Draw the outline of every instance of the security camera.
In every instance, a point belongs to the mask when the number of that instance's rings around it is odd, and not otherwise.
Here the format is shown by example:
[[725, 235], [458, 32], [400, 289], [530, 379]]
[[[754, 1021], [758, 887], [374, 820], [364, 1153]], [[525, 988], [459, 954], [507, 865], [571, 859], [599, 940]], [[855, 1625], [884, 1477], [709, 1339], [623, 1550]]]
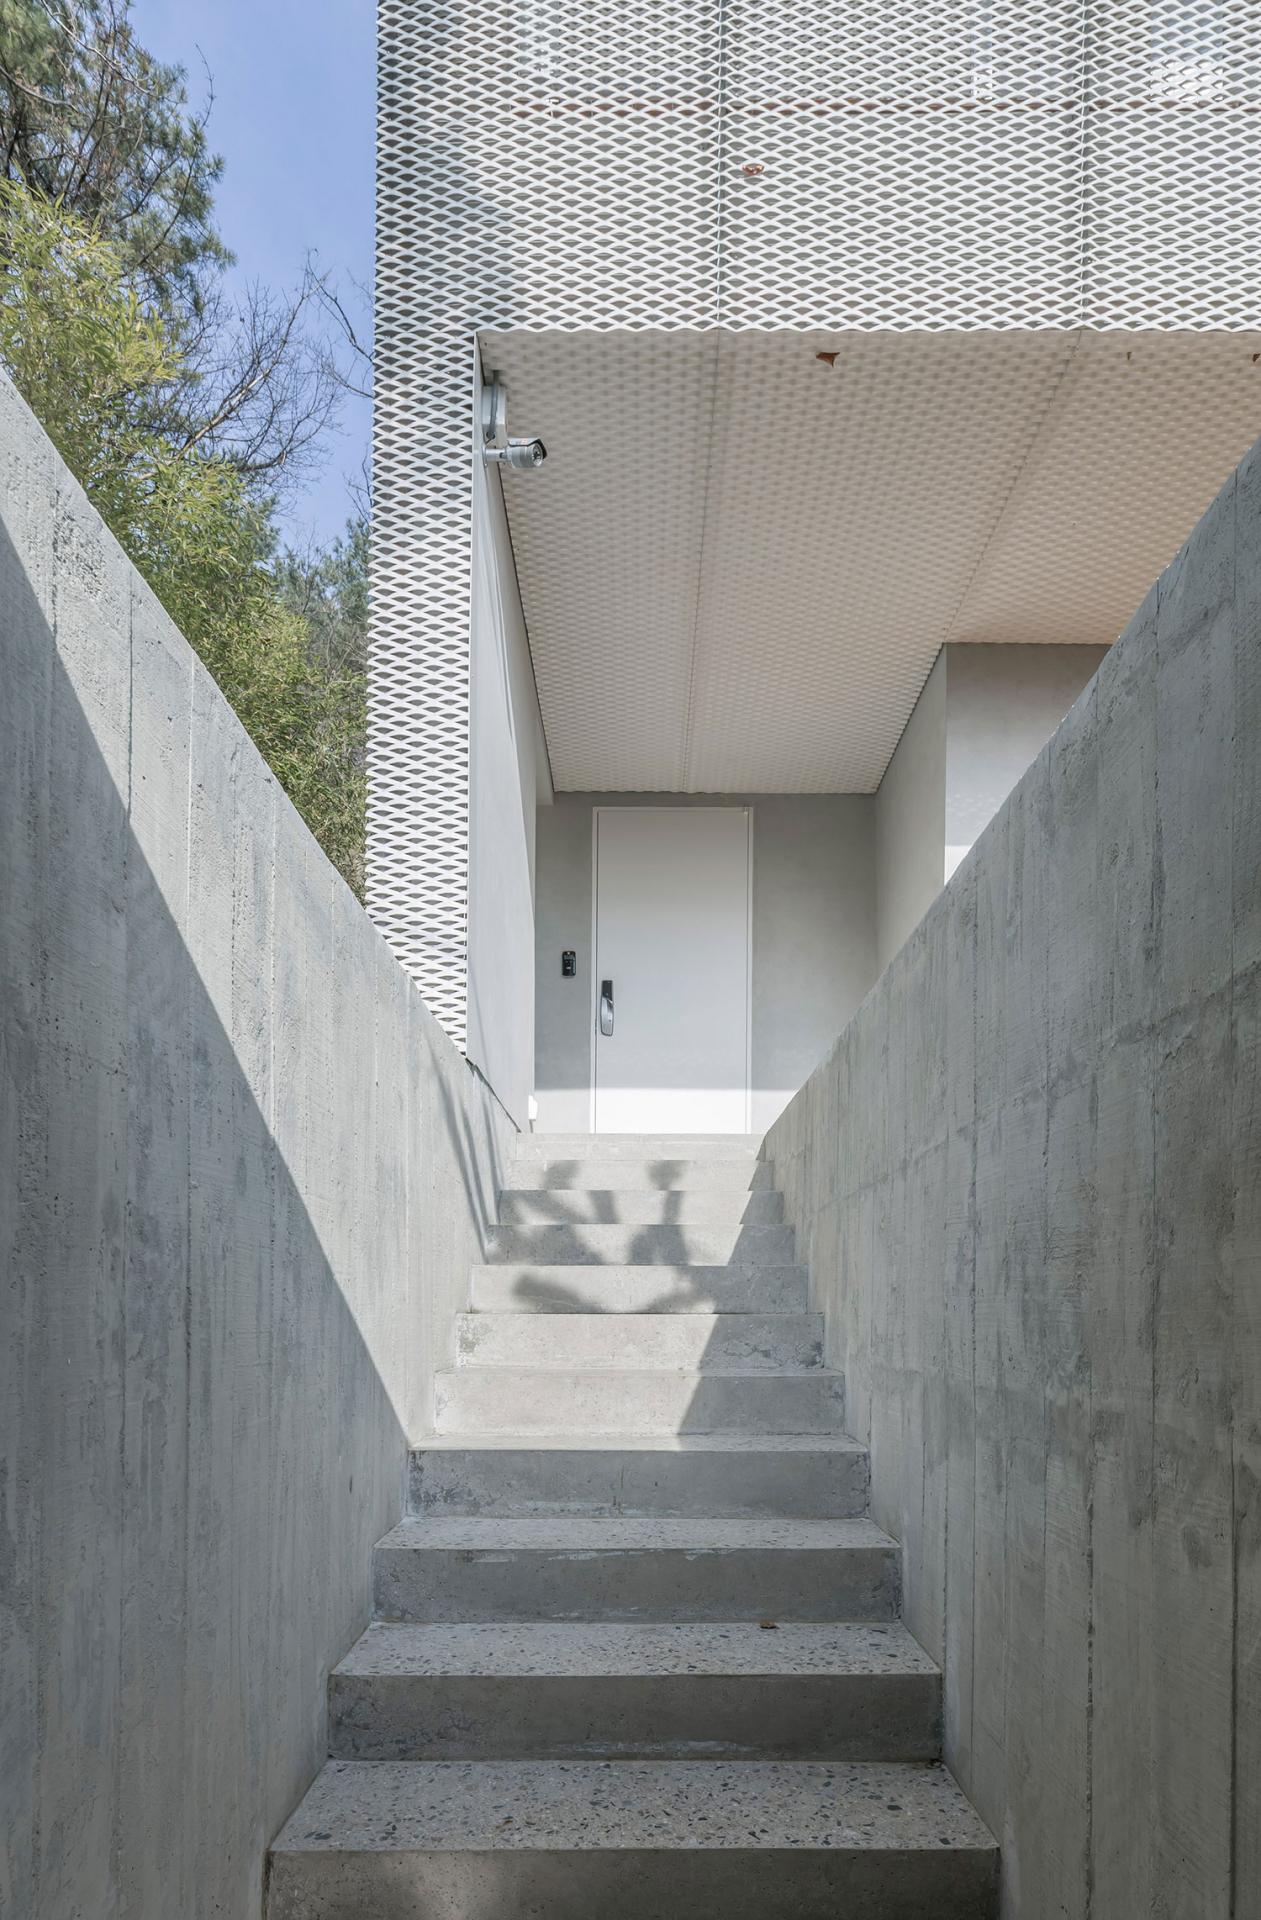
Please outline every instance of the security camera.
[[510, 437], [504, 446], [487, 446], [484, 450], [486, 460], [500, 463], [515, 471], [530, 471], [543, 466], [547, 456], [543, 442], [538, 438]]
[[547, 456], [542, 441], [533, 437], [508, 435], [507, 430], [507, 391], [500, 374], [489, 374], [482, 389], [481, 420], [484, 460], [504, 465], [513, 471], [532, 471], [542, 466]]

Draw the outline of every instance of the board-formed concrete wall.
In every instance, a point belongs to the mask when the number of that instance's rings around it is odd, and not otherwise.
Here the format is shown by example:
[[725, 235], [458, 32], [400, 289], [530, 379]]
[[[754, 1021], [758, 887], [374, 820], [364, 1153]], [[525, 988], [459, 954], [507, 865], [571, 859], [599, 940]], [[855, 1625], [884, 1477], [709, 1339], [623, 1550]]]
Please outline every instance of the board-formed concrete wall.
[[829, 1359], [847, 1374], [850, 1426], [871, 1443], [875, 1516], [905, 1544], [908, 1623], [945, 1668], [948, 1760], [1003, 1844], [1006, 1913], [1022, 1920], [1225, 1920], [1261, 1910], [1261, 453], [1254, 449], [835, 1046], [767, 1139], [827, 1319]]
[[509, 1122], [446, 1038], [284, 796], [205, 671], [127, 562], [11, 387], [0, 383], [0, 1444], [0, 1912], [24, 1920], [258, 1918], [265, 1847], [325, 1755], [325, 1675], [368, 1618], [371, 1544], [399, 1516], [406, 1440], [426, 1428], [432, 1380], [492, 1207]]

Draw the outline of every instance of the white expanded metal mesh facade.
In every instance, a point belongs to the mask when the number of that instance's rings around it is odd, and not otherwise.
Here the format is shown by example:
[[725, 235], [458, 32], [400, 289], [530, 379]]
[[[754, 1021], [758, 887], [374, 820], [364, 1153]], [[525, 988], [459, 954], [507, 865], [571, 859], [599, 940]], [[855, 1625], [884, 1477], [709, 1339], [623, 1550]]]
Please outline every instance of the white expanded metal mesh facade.
[[1256, 0], [602, 0], [380, 0], [374, 609], [370, 670], [368, 884], [372, 914], [450, 1032], [463, 1041], [468, 840], [468, 650], [473, 354], [479, 329], [1231, 330], [1261, 327], [1261, 7]]

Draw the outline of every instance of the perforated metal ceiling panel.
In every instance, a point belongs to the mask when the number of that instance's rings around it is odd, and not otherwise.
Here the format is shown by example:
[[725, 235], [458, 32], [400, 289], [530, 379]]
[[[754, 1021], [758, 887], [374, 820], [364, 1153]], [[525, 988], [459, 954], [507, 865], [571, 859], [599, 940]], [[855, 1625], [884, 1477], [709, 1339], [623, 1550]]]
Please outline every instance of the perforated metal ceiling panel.
[[567, 790], [871, 791], [878, 783], [940, 646], [950, 640], [1109, 644], [1261, 427], [1261, 336], [1123, 336], [1036, 334], [916, 336], [488, 336], [484, 356], [505, 374], [521, 421], [549, 444], [548, 466], [504, 488], [555, 782]]
[[[1030, 329], [1215, 330], [1261, 328], [1261, 7], [1247, 0], [380, 0], [374, 607], [370, 666], [368, 893], [374, 916], [453, 1034], [462, 1033], [467, 859], [470, 354], [477, 329], [855, 330], [869, 333]], [[734, 743], [713, 749], [689, 726], [686, 761], [707, 782], [742, 759]], [[686, 534], [669, 522], [656, 593], [684, 595]], [[698, 613], [694, 703], [716, 674], [705, 603]], [[827, 759], [808, 719], [799, 751], [802, 780]], [[742, 445], [738, 393], [722, 418]], [[997, 461], [1017, 425], [1003, 404]], [[581, 612], [572, 606], [567, 646], [580, 647]], [[1039, 349], [1030, 381], [1054, 378]], [[665, 760], [680, 749], [667, 733], [657, 745]], [[744, 378], [742, 362], [709, 377]]]

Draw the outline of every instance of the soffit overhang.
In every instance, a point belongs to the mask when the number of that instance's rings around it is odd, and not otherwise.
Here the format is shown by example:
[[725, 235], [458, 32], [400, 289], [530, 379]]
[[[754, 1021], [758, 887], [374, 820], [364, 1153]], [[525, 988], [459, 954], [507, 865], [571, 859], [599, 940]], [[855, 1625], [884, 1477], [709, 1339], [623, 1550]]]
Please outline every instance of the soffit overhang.
[[504, 476], [507, 511], [555, 786], [567, 791], [872, 792], [878, 785], [940, 647], [949, 642], [1110, 644], [1261, 429], [1261, 334], [1069, 333], [1064, 331], [945, 333], [511, 332], [483, 334], [482, 363], [507, 379], [511, 431], [540, 435], [550, 456], [539, 473]]

